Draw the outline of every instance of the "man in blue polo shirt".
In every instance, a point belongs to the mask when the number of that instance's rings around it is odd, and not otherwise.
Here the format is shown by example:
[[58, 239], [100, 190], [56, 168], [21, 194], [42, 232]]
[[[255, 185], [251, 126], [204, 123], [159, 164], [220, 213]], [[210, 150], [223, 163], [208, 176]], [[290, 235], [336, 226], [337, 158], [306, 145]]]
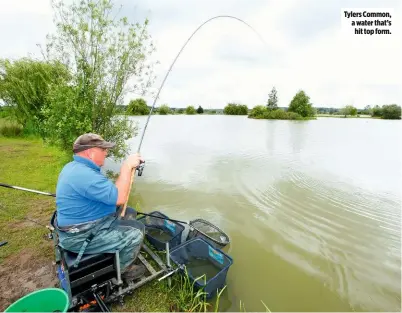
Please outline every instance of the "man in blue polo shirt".
[[122, 164], [119, 177], [114, 183], [100, 172], [109, 149], [113, 148], [116, 144], [105, 141], [100, 135], [90, 133], [79, 136], [73, 146], [74, 160], [64, 166], [59, 176], [56, 190], [57, 226], [59, 237], [59, 244], [66, 250], [79, 253], [75, 264], [77, 265], [83, 254], [112, 253], [119, 249], [120, 262], [123, 278], [130, 280], [136, 278], [144, 273], [145, 268], [134, 263], [142, 244], [144, 237], [144, 225], [135, 219], [135, 211], [128, 207], [124, 219], [118, 219], [119, 212], [117, 207], [125, 203], [130, 189], [131, 173], [143, 160], [138, 154], [130, 155]]

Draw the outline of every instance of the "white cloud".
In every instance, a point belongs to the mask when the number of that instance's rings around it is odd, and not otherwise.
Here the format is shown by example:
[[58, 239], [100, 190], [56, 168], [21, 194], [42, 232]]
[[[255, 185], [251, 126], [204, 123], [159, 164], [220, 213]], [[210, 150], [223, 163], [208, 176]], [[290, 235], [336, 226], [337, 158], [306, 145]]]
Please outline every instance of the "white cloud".
[[[401, 63], [398, 57], [401, 53], [401, 45], [397, 38], [396, 26], [393, 37], [366, 37], [346, 36], [341, 27], [341, 3], [338, 9], [332, 4], [338, 18], [331, 27], [322, 15], [316, 22], [316, 28], [309, 26], [310, 32], [304, 31], [305, 40], [296, 40], [284, 30], [283, 22], [294, 17], [288, 13], [303, 15], [307, 6], [317, 14], [328, 14], [328, 8], [319, 1], [277, 1], [258, 8], [243, 18], [261, 33], [268, 45], [263, 46], [249, 29], [240, 23], [223, 20], [213, 22], [202, 30], [189, 45], [173, 69], [162, 92], [159, 103], [169, 103], [180, 106], [196, 103], [204, 106], [223, 107], [228, 101], [237, 101], [245, 103], [251, 107], [266, 101], [266, 97], [273, 85], [278, 89], [280, 106], [287, 106], [294, 95], [299, 89], [305, 89], [316, 106], [331, 106], [338, 107], [351, 103], [360, 107], [370, 104], [399, 103], [402, 98], [400, 88]], [[190, 33], [175, 25], [174, 29], [166, 28], [160, 34], [160, 46], [176, 47], [176, 51], [170, 49], [167, 54], [169, 58], [162, 57], [166, 68]], [[326, 28], [321, 28], [320, 21], [325, 24]], [[198, 24], [194, 23], [191, 28], [195, 29]], [[224, 53], [226, 60], [219, 58]], [[395, 14], [401, 10], [396, 6]], [[330, 18], [335, 18], [332, 10]], [[392, 19], [398, 21], [399, 15]], [[168, 51], [161, 50], [161, 54]]]
[[40, 52], [37, 46], [38, 43], [43, 44], [47, 33], [53, 29], [52, 20], [52, 12], [51, 5], [49, 0], [17, 0], [15, 1], [4, 1], [1, 3], [0, 18], [0, 40], [1, 44], [0, 53], [0, 58], [16, 58], [25, 57], [29, 54], [33, 54], [39, 58]]
[[18, 14], [26, 12], [34, 15], [39, 14], [39, 15], [44, 14], [51, 14], [51, 6], [49, 0], [38, 0], [34, 1], [26, 0], [21, 0], [17, 1], [7, 1], [8, 4], [2, 3], [2, 8], [1, 13], [3, 17], [9, 14]]
[[[399, 1], [380, 1], [370, 0], [364, 3], [357, 1], [324, 2], [319, 0], [255, 1], [232, 0], [218, 1], [141, 0], [134, 3], [122, 0], [123, 4], [129, 6], [123, 11], [127, 16], [143, 19], [146, 15], [150, 17], [150, 32], [156, 44], [157, 52], [154, 57], [162, 63], [157, 68], [158, 78], [153, 89], [158, 88], [176, 54], [193, 31], [203, 22], [214, 15], [235, 15], [253, 26], [265, 40], [265, 45], [248, 27], [232, 19], [218, 19], [207, 24], [194, 36], [177, 61], [166, 82], [157, 105], [167, 103], [172, 106], [183, 107], [190, 104], [208, 107], [222, 108], [230, 101], [242, 102], [251, 106], [265, 103], [271, 88], [275, 85], [278, 91], [280, 106], [287, 106], [298, 89], [305, 89], [315, 106], [330, 106], [339, 107], [351, 103], [360, 107], [370, 104], [402, 103], [400, 74], [402, 69], [399, 56], [402, 51], [400, 39], [401, 13]], [[34, 43], [44, 41], [45, 36], [52, 28], [52, 16], [49, 1], [11, 1], [1, 7], [0, 28], [10, 30], [1, 34], [0, 39], [4, 43], [0, 51], [0, 57], [19, 57], [38, 50]], [[346, 36], [341, 9], [364, 6], [382, 8], [393, 8], [393, 36]], [[150, 104], [154, 99], [146, 98]]]

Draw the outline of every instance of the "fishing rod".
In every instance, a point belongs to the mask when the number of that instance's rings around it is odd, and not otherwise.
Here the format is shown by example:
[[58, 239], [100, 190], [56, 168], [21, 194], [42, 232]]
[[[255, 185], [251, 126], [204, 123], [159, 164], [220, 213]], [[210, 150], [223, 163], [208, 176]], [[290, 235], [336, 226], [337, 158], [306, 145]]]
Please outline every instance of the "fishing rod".
[[[154, 99], [153, 104], [149, 113], [144, 127], [142, 133], [137, 151], [138, 155], [139, 154], [147, 127], [154, 108], [164, 84], [178, 58], [182, 52], [189, 42], [198, 31], [206, 24], [215, 19], [222, 18], [230, 18], [239, 21], [247, 26], [254, 31], [263, 43], [266, 44], [266, 43], [258, 32], [250, 25], [241, 19], [234, 16], [228, 15], [220, 15], [211, 18], [207, 20], [203, 23], [194, 31], [181, 48], [170, 66], [162, 82]], [[131, 174], [129, 189], [129, 193], [130, 193], [132, 185], [134, 181], [135, 172], [138, 171], [138, 176], [142, 176], [143, 170], [146, 162], [141, 162], [136, 169], [133, 170]], [[121, 217], [124, 217], [126, 211], [128, 200], [128, 195], [125, 202], [121, 213]]]
[[19, 190], [26, 191], [39, 194], [46, 195], [54, 197], [56, 197], [56, 195], [52, 193], [44, 192], [31, 189], [24, 188], [22, 187], [14, 186], [2, 183], [0, 183], [0, 186], [8, 188], [15, 189]]
[[[139, 145], [136, 153], [140, 153], [140, 151], [145, 133], [147, 127], [154, 108], [157, 100], [166, 80], [178, 58], [188, 43], [197, 32], [206, 24], [215, 19], [222, 18], [229, 18], [237, 20], [244, 24], [254, 31], [254, 32], [265, 45], [266, 43], [260, 34], [250, 25], [241, 19], [234, 16], [228, 15], [219, 15], [209, 19], [203, 23], [194, 31], [181, 48], [174, 60], [170, 66], [159, 88], [156, 96], [154, 100], [149, 114], [148, 115], [147, 120], [143, 129]], [[138, 175], [141, 176], [145, 164], [141, 163], [138, 168]]]

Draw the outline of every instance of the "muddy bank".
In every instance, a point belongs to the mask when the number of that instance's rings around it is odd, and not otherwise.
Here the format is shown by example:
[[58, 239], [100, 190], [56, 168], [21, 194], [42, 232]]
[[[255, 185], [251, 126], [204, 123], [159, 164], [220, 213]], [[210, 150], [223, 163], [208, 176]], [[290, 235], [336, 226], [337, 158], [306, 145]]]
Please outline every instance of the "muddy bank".
[[36, 290], [51, 287], [57, 287], [57, 278], [55, 272], [55, 267], [50, 259], [41, 258], [35, 255], [35, 253], [29, 249], [24, 249], [19, 253], [11, 256], [4, 261], [0, 266], [0, 310], [4, 311], [9, 305], [25, 295]]

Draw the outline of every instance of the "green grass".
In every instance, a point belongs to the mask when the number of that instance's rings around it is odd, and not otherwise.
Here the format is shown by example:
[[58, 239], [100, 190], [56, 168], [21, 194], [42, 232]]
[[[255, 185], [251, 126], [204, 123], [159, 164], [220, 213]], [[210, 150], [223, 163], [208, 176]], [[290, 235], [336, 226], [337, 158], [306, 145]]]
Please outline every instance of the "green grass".
[[[47, 229], [32, 222], [23, 219], [27, 217], [43, 224], [47, 224], [54, 209], [54, 198], [6, 188], [0, 188], [0, 236], [1, 240], [6, 240], [10, 243], [0, 249], [0, 264], [10, 255], [18, 253], [24, 248], [33, 248], [38, 256], [50, 256], [51, 244], [42, 237], [48, 233]], [[32, 140], [0, 137], [0, 182], [32, 189], [54, 192], [59, 171], [67, 160], [67, 156], [54, 148], [45, 146], [40, 140]]]
[[167, 280], [159, 282], [155, 280], [135, 290], [132, 295], [126, 296], [124, 299], [124, 305], [122, 306], [116, 303], [111, 306], [111, 311], [130, 312], [169, 312], [171, 304], [174, 302], [174, 296], [173, 292], [169, 289], [167, 284]]

